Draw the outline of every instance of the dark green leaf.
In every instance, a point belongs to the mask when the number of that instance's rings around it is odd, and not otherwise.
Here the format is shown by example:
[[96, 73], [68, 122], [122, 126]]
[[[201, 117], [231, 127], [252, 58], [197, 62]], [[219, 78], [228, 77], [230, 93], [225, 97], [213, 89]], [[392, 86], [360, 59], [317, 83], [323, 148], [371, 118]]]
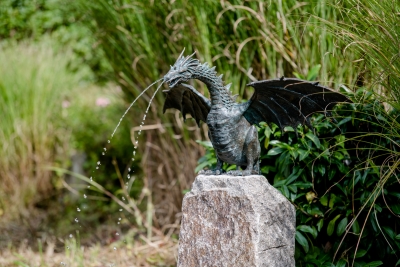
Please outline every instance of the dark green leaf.
[[295, 236], [296, 241], [301, 245], [306, 253], [309, 251], [309, 247], [307, 239], [298, 231], [296, 231]]
[[318, 234], [316, 230], [311, 227], [307, 225], [301, 225], [297, 227], [297, 230], [301, 231], [305, 233], [309, 233], [315, 238], [316, 238]]
[[320, 202], [323, 206], [327, 206], [328, 204], [328, 195], [325, 195], [320, 198]]
[[297, 186], [293, 185], [289, 185], [288, 187], [290, 191], [294, 192], [292, 193], [297, 193]]
[[347, 262], [343, 259], [339, 260], [336, 264], [335, 267], [346, 267]]
[[309, 131], [306, 135], [306, 137], [307, 137], [315, 144], [317, 148], [320, 148], [321, 145], [319, 140], [317, 136], [316, 136], [310, 132]]
[[301, 149], [297, 149], [299, 150], [297, 151], [299, 154], [300, 155], [299, 160], [301, 161], [308, 157], [309, 153], [309, 151]]
[[268, 155], [272, 156], [273, 155], [277, 155], [283, 152], [283, 149], [279, 147], [275, 147], [271, 149], [270, 149], [267, 154]]
[[383, 226], [382, 229], [384, 230], [385, 234], [387, 234], [391, 239], [395, 239], [396, 237], [396, 235], [392, 228], [385, 226]]
[[366, 250], [358, 250], [356, 253], [355, 258], [359, 258], [364, 256], [367, 252]]
[[352, 117], [348, 117], [343, 119], [336, 125], [339, 126], [346, 123], [352, 119]]
[[290, 193], [288, 187], [285, 185], [284, 185], [280, 188], [282, 188], [282, 192], [285, 197], [288, 198], [290, 197]]
[[267, 137], [266, 137], [264, 141], [264, 146], [267, 150], [268, 148], [270, 139]]
[[334, 168], [329, 168], [328, 173], [328, 177], [330, 181], [333, 177], [334, 177], [336, 173], [336, 169]]
[[395, 205], [391, 205], [390, 207], [393, 212], [399, 215], [400, 215], [400, 204], [393, 204]]
[[352, 225], [352, 230], [355, 234], [359, 234], [360, 232], [360, 228], [358, 223], [356, 219]]
[[347, 217], [343, 218], [339, 223], [337, 229], [337, 235], [340, 236], [345, 232], [347, 224], [348, 224], [348, 220]]
[[327, 228], [327, 232], [328, 236], [331, 236], [332, 235], [334, 231], [335, 225], [336, 220], [340, 218], [338, 217], [342, 216], [340, 214], [335, 217], [335, 218], [330, 221]]
[[322, 219], [320, 219], [317, 224], [318, 233], [319, 232], [320, 232], [323, 226], [324, 222], [324, 220]]
[[281, 180], [274, 182], [273, 186], [276, 188], [283, 186], [286, 182], [286, 178], [285, 180]]
[[290, 184], [298, 178], [301, 174], [303, 170], [304, 169], [301, 169], [297, 167], [295, 167], [292, 172], [290, 176], [286, 179], [288, 181], [284, 184], [288, 185]]

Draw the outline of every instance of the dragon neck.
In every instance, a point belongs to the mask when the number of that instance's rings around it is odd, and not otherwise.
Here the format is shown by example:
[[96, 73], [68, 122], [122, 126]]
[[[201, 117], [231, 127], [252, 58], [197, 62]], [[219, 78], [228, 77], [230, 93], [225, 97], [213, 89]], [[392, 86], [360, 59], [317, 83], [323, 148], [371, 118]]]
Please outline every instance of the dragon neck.
[[231, 94], [229, 90], [229, 86], [224, 87], [222, 79], [222, 75], [218, 77], [214, 67], [210, 68], [207, 63], [199, 65], [196, 70], [192, 77], [192, 78], [197, 79], [205, 83], [210, 93], [211, 99], [211, 105], [222, 105], [229, 108], [234, 104]]

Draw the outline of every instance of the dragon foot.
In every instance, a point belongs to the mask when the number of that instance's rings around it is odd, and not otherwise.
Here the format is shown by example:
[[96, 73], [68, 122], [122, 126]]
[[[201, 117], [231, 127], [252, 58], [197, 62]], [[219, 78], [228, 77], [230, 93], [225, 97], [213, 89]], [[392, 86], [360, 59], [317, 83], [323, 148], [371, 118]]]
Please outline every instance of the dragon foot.
[[243, 176], [256, 175], [260, 174], [255, 170], [231, 170], [233, 171], [228, 171], [227, 173], [228, 175], [237, 176]]
[[221, 169], [217, 169], [213, 170], [203, 170], [199, 171], [198, 175], [199, 174], [204, 175], [219, 175], [223, 173], [223, 170]]
[[242, 176], [242, 171], [240, 170], [232, 170], [227, 172], [228, 175], [237, 176]]

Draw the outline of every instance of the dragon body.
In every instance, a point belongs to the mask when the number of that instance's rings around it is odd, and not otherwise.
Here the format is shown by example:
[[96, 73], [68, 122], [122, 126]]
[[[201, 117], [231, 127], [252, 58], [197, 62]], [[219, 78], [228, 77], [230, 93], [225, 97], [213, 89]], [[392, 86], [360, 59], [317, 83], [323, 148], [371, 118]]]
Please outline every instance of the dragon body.
[[[325, 112], [328, 116], [327, 108], [339, 102], [349, 101], [346, 97], [327, 88], [320, 86], [316, 83], [312, 83], [296, 79], [278, 79], [255, 82], [248, 85], [255, 87], [255, 92], [251, 99], [244, 103], [237, 103], [229, 90], [231, 84], [224, 86], [222, 75], [218, 76], [215, 67], [209, 67], [207, 63], [202, 64], [191, 56], [184, 57], [182, 52], [175, 64], [164, 77], [164, 81], [169, 84], [170, 90], [164, 91], [167, 95], [164, 105], [164, 110], [171, 108], [179, 109], [186, 120], [186, 114], [190, 114], [196, 121], [199, 126], [201, 120], [208, 125], [209, 130], [208, 134], [217, 156], [217, 169], [202, 172], [206, 174], [221, 174], [223, 162], [236, 165], [238, 170], [228, 172], [233, 175], [244, 175], [259, 174], [260, 170], [259, 165], [260, 147], [256, 125], [262, 121], [267, 122], [275, 122], [282, 130], [287, 126], [291, 126], [295, 129], [300, 124], [305, 124], [310, 127], [309, 115], [315, 112]], [[209, 91], [211, 99], [206, 98], [193, 87], [184, 83], [191, 79], [197, 79], [205, 83]]]

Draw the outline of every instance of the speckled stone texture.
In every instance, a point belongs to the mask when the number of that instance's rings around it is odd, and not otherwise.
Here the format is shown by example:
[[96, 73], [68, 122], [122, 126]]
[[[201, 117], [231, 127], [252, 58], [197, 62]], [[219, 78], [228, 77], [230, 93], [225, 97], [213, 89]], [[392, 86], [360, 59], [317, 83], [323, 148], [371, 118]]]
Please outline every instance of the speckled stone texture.
[[191, 191], [185, 195], [182, 208], [183, 214], [180, 233], [178, 263], [178, 267], [209, 266], [207, 267], [227, 266], [232, 267], [237, 266], [294, 267], [295, 223], [295, 208], [280, 192], [269, 184], [265, 177], [258, 175], [247, 176], [243, 177], [226, 175], [208, 176], [198, 175], [193, 185]]

